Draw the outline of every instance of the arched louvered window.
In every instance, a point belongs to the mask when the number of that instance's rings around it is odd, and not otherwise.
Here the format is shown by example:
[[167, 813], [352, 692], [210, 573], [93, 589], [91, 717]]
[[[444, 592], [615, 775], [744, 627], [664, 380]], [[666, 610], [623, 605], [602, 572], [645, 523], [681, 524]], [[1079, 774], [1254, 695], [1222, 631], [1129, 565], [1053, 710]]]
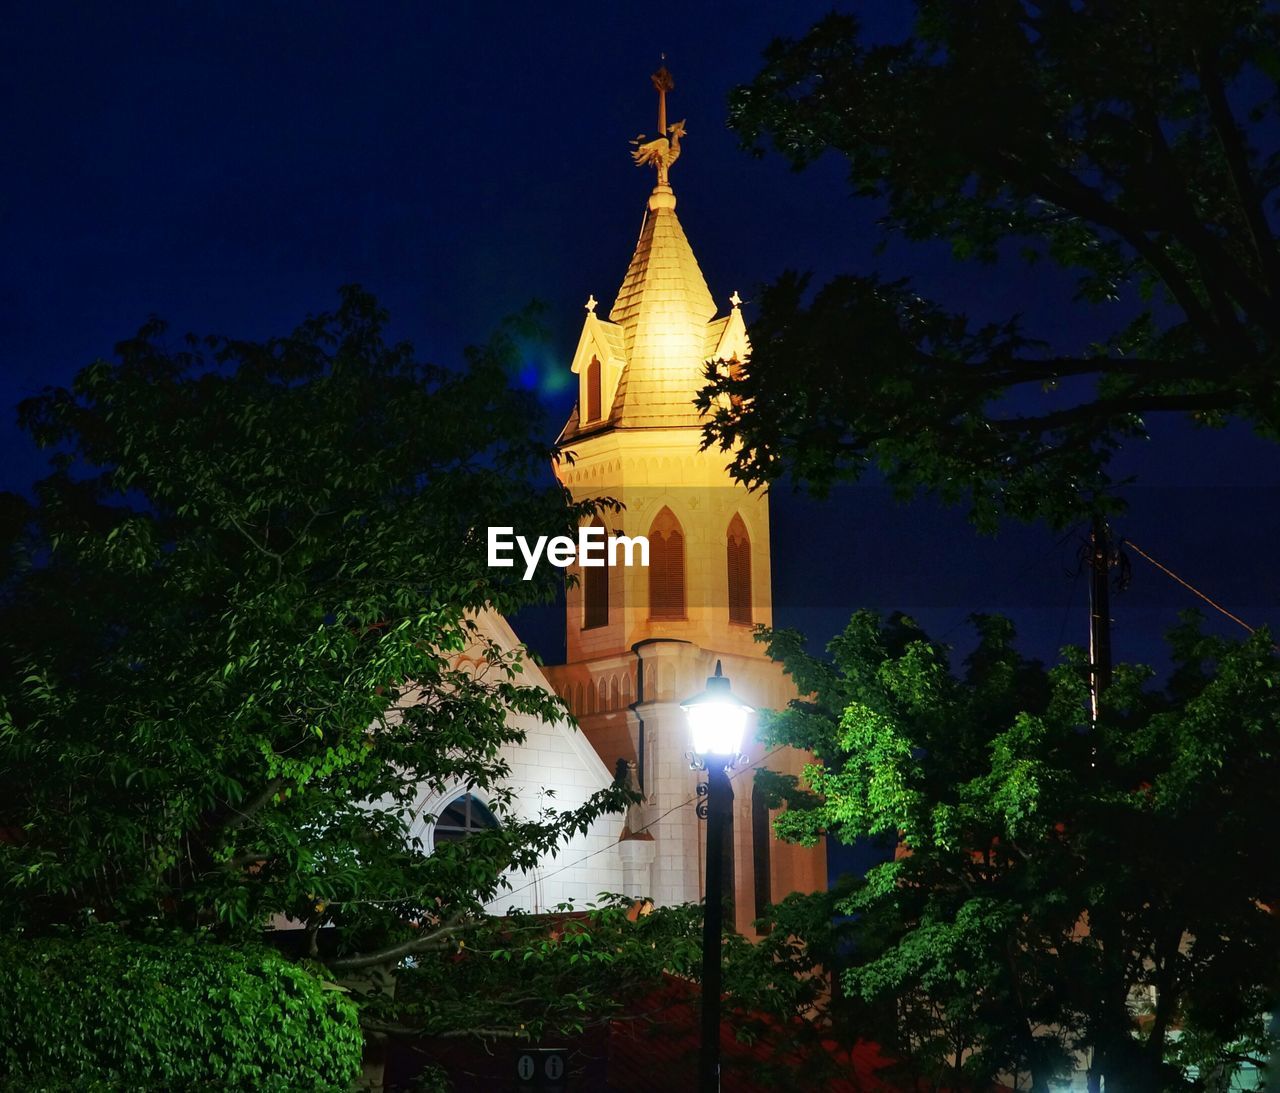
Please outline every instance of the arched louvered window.
[[599, 421], [602, 415], [601, 374], [601, 365], [598, 358], [593, 358], [587, 368], [586, 385], [587, 396], [586, 401], [587, 410], [585, 421], [590, 422]]
[[727, 536], [727, 564], [729, 620], [733, 623], [749, 625], [753, 622], [752, 611], [751, 548], [749, 535], [740, 515], [735, 514], [729, 526]]
[[[583, 599], [583, 630], [609, 625], [609, 582], [607, 566], [583, 566], [581, 570], [582, 580], [581, 584]], [[604, 528], [603, 522], [597, 517], [590, 526]]]
[[649, 569], [649, 590], [650, 616], [654, 618], [684, 618], [686, 614], [685, 593], [685, 541], [680, 524], [668, 508], [664, 507], [653, 521], [648, 536], [650, 548]]

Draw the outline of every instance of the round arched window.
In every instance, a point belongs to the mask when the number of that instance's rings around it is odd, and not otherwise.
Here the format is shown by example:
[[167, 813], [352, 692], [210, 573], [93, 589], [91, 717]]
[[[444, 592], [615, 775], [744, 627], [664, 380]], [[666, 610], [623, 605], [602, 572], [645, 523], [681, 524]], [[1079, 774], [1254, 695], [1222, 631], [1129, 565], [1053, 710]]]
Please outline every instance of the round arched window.
[[434, 843], [461, 841], [474, 832], [499, 828], [499, 823], [487, 806], [471, 793], [464, 793], [454, 799], [440, 811], [434, 826]]

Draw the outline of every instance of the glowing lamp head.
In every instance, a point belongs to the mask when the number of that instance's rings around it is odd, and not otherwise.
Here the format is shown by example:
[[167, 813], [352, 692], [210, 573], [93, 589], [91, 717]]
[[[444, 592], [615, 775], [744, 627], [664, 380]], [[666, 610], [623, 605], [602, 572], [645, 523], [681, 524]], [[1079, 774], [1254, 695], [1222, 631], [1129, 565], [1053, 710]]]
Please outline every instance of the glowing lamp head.
[[707, 679], [707, 689], [680, 704], [687, 715], [691, 731], [693, 752], [699, 756], [710, 755], [732, 757], [740, 753], [748, 716], [754, 709], [736, 697], [730, 689], [729, 680], [723, 676], [721, 663], [717, 661], [715, 675]]

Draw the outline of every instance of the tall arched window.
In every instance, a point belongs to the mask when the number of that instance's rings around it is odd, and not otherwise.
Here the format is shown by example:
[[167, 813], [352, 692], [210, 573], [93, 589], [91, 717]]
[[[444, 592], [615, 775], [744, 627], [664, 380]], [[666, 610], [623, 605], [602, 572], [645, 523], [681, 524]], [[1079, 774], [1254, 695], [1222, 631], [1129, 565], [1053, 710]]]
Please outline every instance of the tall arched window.
[[585, 421], [590, 422], [600, 420], [602, 415], [601, 376], [601, 365], [598, 358], [593, 358], [587, 368], [586, 383], [587, 398], [586, 399], [587, 409]]
[[[609, 621], [609, 583], [607, 566], [583, 566], [581, 570], [582, 577], [583, 613], [582, 629], [589, 629], [606, 626]], [[604, 529], [603, 523], [598, 517], [592, 521], [591, 526]]]
[[728, 605], [730, 622], [748, 625], [752, 624], [751, 545], [746, 527], [739, 514], [735, 514], [728, 528], [727, 541]]
[[650, 548], [649, 569], [649, 592], [650, 616], [656, 618], [682, 618], [686, 617], [685, 592], [685, 542], [681, 526], [669, 508], [664, 507], [655, 518], [648, 534]]
[[451, 801], [438, 815], [434, 828], [434, 843], [459, 842], [474, 832], [499, 828], [498, 821], [484, 803], [470, 793], [464, 793]]

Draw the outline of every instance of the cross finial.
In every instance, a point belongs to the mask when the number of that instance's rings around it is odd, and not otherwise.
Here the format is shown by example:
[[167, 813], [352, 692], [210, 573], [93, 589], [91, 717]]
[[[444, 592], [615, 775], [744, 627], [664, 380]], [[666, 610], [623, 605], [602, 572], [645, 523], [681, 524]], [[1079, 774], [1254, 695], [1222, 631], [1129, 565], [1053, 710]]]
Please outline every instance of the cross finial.
[[594, 315], [598, 302], [592, 293], [585, 304], [586, 311], [590, 314]]
[[729, 301], [735, 310], [739, 308], [742, 302], [742, 301], [737, 291], [735, 290], [729, 299]]
[[674, 89], [674, 79], [665, 65], [665, 54], [661, 54], [663, 62], [658, 70], [652, 74], [651, 79], [654, 87], [658, 93], [658, 137], [665, 137], [667, 133], [666, 108], [666, 93]]

